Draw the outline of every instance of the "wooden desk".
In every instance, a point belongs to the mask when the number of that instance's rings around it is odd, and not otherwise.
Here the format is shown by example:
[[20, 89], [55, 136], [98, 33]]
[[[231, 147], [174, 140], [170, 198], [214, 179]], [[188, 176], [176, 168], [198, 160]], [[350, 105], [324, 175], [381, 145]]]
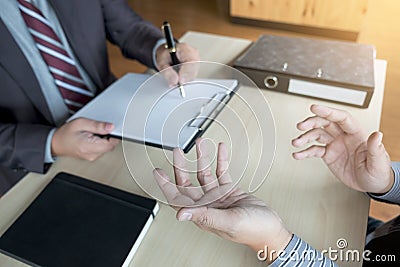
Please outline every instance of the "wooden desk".
[[[269, 103], [276, 123], [276, 150], [275, 159], [267, 179], [256, 193], [278, 212], [289, 229], [318, 249], [337, 248], [336, 243], [339, 238], [346, 238], [349, 249], [363, 249], [369, 203], [368, 196], [348, 189], [337, 181], [319, 158], [302, 161], [294, 161], [290, 155], [294, 150], [290, 140], [299, 134], [295, 127], [296, 123], [310, 115], [309, 108], [312, 103], [320, 103], [348, 110], [359, 119], [365, 128], [370, 131], [379, 129], [386, 68], [386, 61], [376, 60], [376, 89], [369, 109], [361, 109], [268, 91], [261, 91]], [[258, 261], [255, 253], [246, 247], [226, 241], [214, 235], [199, 230], [192, 224], [187, 222], [181, 223], [176, 221], [174, 210], [162, 204], [160, 211], [135, 256], [131, 266], [265, 266]], [[0, 199], [0, 235], [4, 232], [58, 171], [66, 171], [139, 194], [144, 194], [132, 178], [124, 160], [122, 146], [120, 146], [93, 163], [67, 158], [59, 158], [46, 175], [29, 174]], [[189, 32], [182, 37], [182, 41], [188, 42], [199, 49], [202, 59], [225, 63], [229, 62], [251, 43], [247, 40], [232, 38], [193, 32]], [[131, 164], [140, 178], [145, 178], [153, 183], [152, 166], [148, 165], [143, 146], [131, 143], [125, 147], [125, 152], [135, 156], [135, 162]], [[172, 169], [161, 150], [150, 147], [147, 152], [157, 165], [172, 173]], [[256, 113], [262, 110], [262, 101], [254, 88], [243, 88], [240, 92], [251, 101], [252, 107]], [[251, 143], [250, 152], [257, 147], [260, 141], [270, 136], [259, 137], [253, 130], [251, 119], [246, 125]], [[0, 266], [25, 266], [25, 265], [0, 253]], [[204, 135], [218, 141], [224, 138], [213, 124]], [[240, 134], [233, 137], [232, 142], [239, 146], [243, 138]], [[222, 122], [230, 119], [224, 110], [219, 117]], [[338, 263], [342, 266], [360, 266], [362, 263]], [[233, 176], [237, 175], [237, 166], [231, 163]], [[251, 172], [256, 164], [250, 159], [249, 168]], [[240, 153], [235, 152], [232, 162], [240, 158]], [[229, 105], [235, 106], [238, 102], [233, 98]]]

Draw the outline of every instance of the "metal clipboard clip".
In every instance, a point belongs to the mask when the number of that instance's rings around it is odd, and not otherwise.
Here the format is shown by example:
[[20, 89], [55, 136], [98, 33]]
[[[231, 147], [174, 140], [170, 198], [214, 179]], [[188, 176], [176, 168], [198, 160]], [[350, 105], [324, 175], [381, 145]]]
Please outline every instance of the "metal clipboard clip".
[[199, 112], [189, 125], [189, 127], [195, 127], [199, 129], [201, 131], [206, 129], [209, 125], [216, 117], [223, 108], [227, 103], [230, 98], [231, 97], [229, 93], [222, 92], [218, 92], [220, 93], [217, 93], [208, 101], [201, 107]]

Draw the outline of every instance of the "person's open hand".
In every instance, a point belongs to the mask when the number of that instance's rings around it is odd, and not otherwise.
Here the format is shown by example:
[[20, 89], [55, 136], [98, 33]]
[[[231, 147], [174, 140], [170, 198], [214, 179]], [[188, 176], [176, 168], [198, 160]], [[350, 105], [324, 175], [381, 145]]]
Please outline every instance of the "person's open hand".
[[210, 167], [210, 158], [203, 139], [198, 139], [196, 144], [198, 159], [198, 166], [197, 179], [202, 187], [195, 187], [191, 182], [188, 172], [185, 168], [185, 160], [181, 149], [175, 149], [173, 153], [174, 159], [174, 168], [176, 184], [171, 182], [163, 170], [159, 169], [154, 170], [154, 175], [169, 204], [177, 210], [177, 220], [182, 221], [192, 221], [202, 229], [216, 234], [228, 240], [247, 245], [256, 251], [263, 249], [267, 244], [269, 249], [283, 250], [291, 238], [291, 234], [287, 231], [278, 215], [261, 200], [254, 196], [248, 194], [234, 185], [228, 170], [228, 152], [225, 144], [220, 143], [218, 149], [216, 176], [212, 174]]
[[[197, 76], [198, 70], [198, 64], [193, 63], [200, 60], [198, 50], [189, 45], [185, 43], [177, 43], [176, 46], [177, 51], [176, 53], [177, 57], [182, 64], [179, 65], [179, 69], [178, 73], [174, 68], [171, 68], [172, 64], [171, 55], [170, 57], [169, 51], [163, 44], [157, 48], [156, 55], [157, 68], [159, 69], [167, 80], [170, 87], [176, 86], [178, 83], [183, 84], [192, 80]], [[185, 63], [193, 62], [189, 64], [185, 64]]]
[[83, 118], [78, 118], [65, 124], [56, 130], [53, 136], [51, 145], [52, 151], [52, 155], [56, 157], [59, 156], [67, 156], [91, 161], [95, 160], [107, 152], [113, 150], [115, 146], [119, 143], [119, 140], [112, 138], [102, 138], [98, 136], [110, 134], [114, 126], [110, 123], [95, 121]]
[[389, 191], [393, 184], [394, 180], [394, 176], [391, 166], [390, 159], [382, 143], [382, 133], [378, 132], [373, 133], [368, 137], [358, 123], [348, 112], [323, 106], [316, 105], [312, 105], [311, 110], [315, 115], [297, 124], [297, 128], [306, 132], [292, 141], [293, 146], [298, 148], [307, 145], [316, 141], [321, 144], [315, 144], [301, 151], [293, 153], [294, 159], [303, 159], [313, 157], [318, 157], [322, 158], [334, 175], [350, 188], [363, 192], [382, 193]]

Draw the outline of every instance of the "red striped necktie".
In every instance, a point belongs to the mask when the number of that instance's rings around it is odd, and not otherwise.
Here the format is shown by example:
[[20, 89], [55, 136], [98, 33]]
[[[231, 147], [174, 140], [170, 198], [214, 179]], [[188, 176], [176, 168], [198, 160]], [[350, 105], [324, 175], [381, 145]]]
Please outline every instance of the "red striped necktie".
[[51, 25], [39, 9], [29, 2], [24, 0], [18, 0], [20, 10], [23, 18], [32, 36], [41, 55], [48, 66], [50, 72], [54, 79], [55, 83], [59, 90], [70, 113], [73, 114], [92, 99], [94, 95], [88, 88], [78, 70], [76, 63], [66, 50], [60, 39], [54, 31]]

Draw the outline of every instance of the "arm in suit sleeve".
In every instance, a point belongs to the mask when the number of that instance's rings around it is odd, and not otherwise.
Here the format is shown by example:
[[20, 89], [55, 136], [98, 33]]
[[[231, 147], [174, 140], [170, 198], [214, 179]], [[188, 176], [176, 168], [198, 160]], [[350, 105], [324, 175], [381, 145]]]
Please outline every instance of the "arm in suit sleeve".
[[391, 189], [386, 194], [382, 195], [378, 195], [369, 193], [369, 196], [378, 201], [396, 204], [400, 204], [400, 162], [392, 162], [392, 169], [394, 173], [395, 179], [394, 183]]
[[44, 163], [46, 148], [46, 143], [48, 135], [54, 127], [50, 126], [31, 124], [14, 124], [0, 123], [0, 164], [5, 167], [13, 169], [26, 170], [32, 172], [36, 172], [41, 173], [45, 172], [45, 168], [46, 164]]
[[162, 31], [149, 22], [143, 19], [131, 9], [125, 0], [101, 0], [102, 8], [107, 35], [109, 41], [119, 46], [122, 52], [125, 57], [135, 59], [149, 67], [155, 68], [153, 60], [153, 49], [159, 39], [163, 38]]

